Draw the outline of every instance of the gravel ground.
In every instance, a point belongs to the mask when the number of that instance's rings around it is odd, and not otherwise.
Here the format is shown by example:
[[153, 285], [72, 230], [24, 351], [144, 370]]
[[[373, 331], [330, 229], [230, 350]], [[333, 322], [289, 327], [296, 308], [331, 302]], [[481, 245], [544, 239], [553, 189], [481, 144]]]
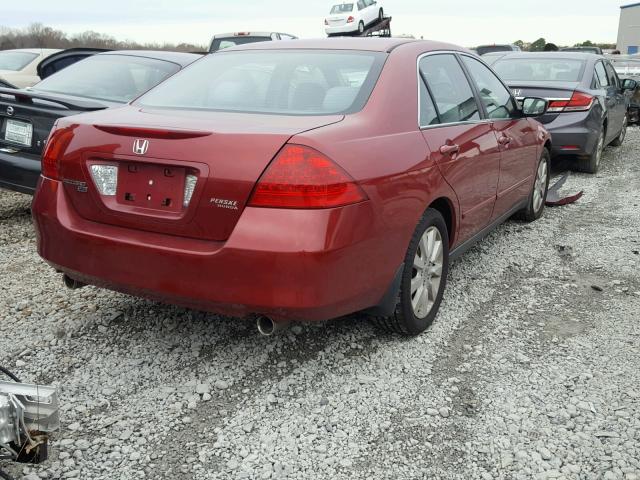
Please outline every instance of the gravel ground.
[[90, 287], [77, 291], [64, 290], [61, 279], [37, 257], [29, 209], [30, 197], [0, 191], [0, 362], [25, 379], [60, 386], [64, 428], [53, 437], [51, 460], [39, 467], [1, 465], [18, 478], [83, 479], [279, 479], [417, 479], [640, 479], [640, 233], [640, 129], [631, 129], [624, 147], [607, 150], [600, 175], [572, 174], [567, 189], [584, 189], [586, 195], [577, 204], [547, 211], [543, 219], [531, 225], [510, 221], [453, 265], [442, 310], [432, 329], [415, 340], [380, 334], [363, 318], [357, 316], [317, 325], [296, 325], [274, 338], [259, 337], [253, 324], [158, 304]]

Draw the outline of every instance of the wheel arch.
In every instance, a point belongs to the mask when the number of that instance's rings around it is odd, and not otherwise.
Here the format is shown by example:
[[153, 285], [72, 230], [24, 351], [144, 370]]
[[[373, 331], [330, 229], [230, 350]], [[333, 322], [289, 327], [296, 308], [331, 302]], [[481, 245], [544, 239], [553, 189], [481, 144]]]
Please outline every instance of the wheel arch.
[[439, 197], [431, 202], [427, 208], [432, 208], [439, 212], [444, 218], [449, 237], [449, 246], [451, 247], [454, 241], [457, 225], [455, 208], [452, 201], [446, 197]]

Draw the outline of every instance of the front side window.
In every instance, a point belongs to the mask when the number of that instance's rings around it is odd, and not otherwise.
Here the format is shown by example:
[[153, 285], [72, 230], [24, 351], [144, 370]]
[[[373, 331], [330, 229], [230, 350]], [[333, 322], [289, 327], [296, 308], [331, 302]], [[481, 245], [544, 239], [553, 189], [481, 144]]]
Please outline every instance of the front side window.
[[512, 118], [516, 111], [516, 107], [510, 93], [492, 71], [473, 57], [462, 56], [463, 61], [468, 69], [471, 76], [475, 82], [479, 92], [480, 98], [487, 112], [488, 117], [492, 119], [505, 119]]
[[70, 95], [122, 103], [127, 103], [150, 89], [178, 71], [180, 66], [171, 62], [155, 59], [126, 55], [103, 54], [93, 56], [76, 63], [45, 79], [36, 85], [33, 90]]
[[13, 71], [19, 71], [23, 69], [39, 56], [35, 53], [11, 51], [0, 52], [0, 70]]
[[617, 75], [613, 67], [608, 63], [607, 62], [606, 67], [607, 77], [611, 86], [619, 87], [620, 83]]
[[599, 84], [601, 88], [606, 88], [610, 86], [609, 79], [608, 79], [606, 71], [602, 62], [597, 62], [595, 66], [595, 74]]
[[290, 115], [324, 115], [353, 113], [363, 108], [377, 82], [386, 54], [377, 52], [287, 50], [267, 50], [263, 51], [227, 51], [205, 57], [138, 100], [141, 105], [162, 108]]
[[465, 75], [455, 56], [448, 54], [437, 54], [424, 57], [420, 62], [420, 73], [428, 85], [433, 96], [440, 119], [442, 123], [455, 123], [480, 120], [480, 115], [476, 99]]

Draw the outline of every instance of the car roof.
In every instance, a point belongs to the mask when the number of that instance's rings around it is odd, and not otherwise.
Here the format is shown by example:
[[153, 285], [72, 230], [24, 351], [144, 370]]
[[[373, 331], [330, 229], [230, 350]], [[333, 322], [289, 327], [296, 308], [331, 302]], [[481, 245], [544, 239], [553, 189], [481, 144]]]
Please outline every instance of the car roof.
[[145, 50], [116, 50], [100, 53], [97, 55], [123, 55], [162, 60], [172, 62], [180, 65], [184, 67], [192, 63], [197, 59], [202, 58], [203, 54], [198, 54], [182, 52]]
[[506, 52], [502, 60], [509, 59], [524, 59], [539, 58], [577, 60], [591, 60], [604, 58], [600, 55], [591, 53], [573, 52]]
[[213, 39], [225, 38], [246, 37], [270, 37], [274, 34], [281, 34], [293, 36], [293, 35], [281, 32], [247, 31], [237, 31], [237, 32], [221, 34], [217, 34], [213, 36]]
[[16, 49], [2, 50], [2, 52], [20, 52], [38, 54], [38, 55], [43, 54], [50, 54], [55, 53], [61, 51], [60, 49], [55, 49], [35, 48], [24, 48], [20, 49]]
[[465, 51], [469, 51], [462, 47], [450, 44], [425, 40], [418, 40], [403, 38], [391, 38], [387, 37], [375, 38], [370, 37], [366, 38], [352, 37], [337, 37], [311, 40], [294, 40], [283, 42], [264, 42], [254, 43], [236, 46], [225, 49], [224, 52], [240, 51], [245, 50], [285, 50], [305, 49], [312, 50], [316, 49], [321, 50], [345, 50], [389, 52], [402, 45], [409, 44], [419, 45], [421, 50], [426, 51], [448, 50]]

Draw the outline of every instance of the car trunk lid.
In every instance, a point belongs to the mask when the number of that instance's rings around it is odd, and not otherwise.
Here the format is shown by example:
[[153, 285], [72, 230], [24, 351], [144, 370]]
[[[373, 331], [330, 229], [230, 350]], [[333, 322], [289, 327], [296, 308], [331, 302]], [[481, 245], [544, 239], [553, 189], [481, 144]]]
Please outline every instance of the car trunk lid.
[[[111, 118], [108, 111], [96, 116], [85, 116], [82, 122], [71, 127], [76, 129], [75, 137], [91, 147], [76, 147], [76, 140], [71, 142], [61, 165], [61, 174], [71, 202], [80, 215], [88, 220], [129, 228], [200, 239], [222, 241], [229, 237], [249, 198], [256, 182], [274, 157], [293, 135], [341, 121], [345, 116], [287, 116], [216, 112], [146, 110], [131, 106], [118, 111], [118, 115]], [[104, 167], [117, 167], [117, 187], [113, 195], [100, 194], [95, 173]]]
[[[508, 83], [514, 95], [519, 101], [526, 97], [534, 97], [543, 98], [549, 101], [566, 101], [570, 100], [573, 94], [579, 85], [579, 82], [533, 82], [535, 81], [519, 82], [513, 81]], [[557, 112], [550, 112], [536, 119], [544, 124], [551, 123], [561, 113]]]

